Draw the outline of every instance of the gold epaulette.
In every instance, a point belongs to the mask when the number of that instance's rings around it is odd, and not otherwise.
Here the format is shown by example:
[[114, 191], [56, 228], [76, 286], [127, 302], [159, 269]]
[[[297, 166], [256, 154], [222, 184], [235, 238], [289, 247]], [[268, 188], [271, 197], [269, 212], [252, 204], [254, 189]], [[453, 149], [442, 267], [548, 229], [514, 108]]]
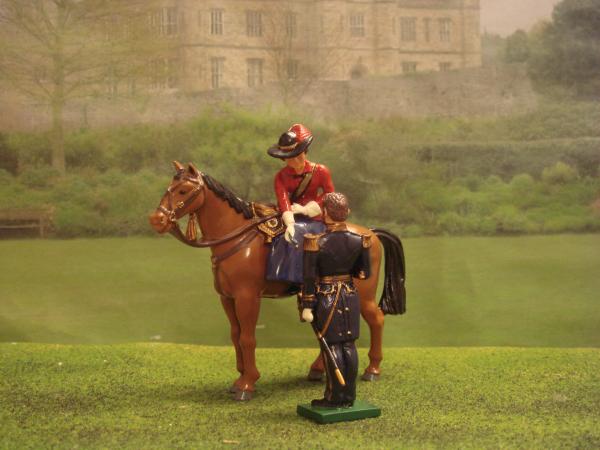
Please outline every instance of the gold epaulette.
[[364, 234], [360, 237], [362, 237], [362, 244], [363, 248], [370, 248], [372, 245], [372, 240], [371, 242], [372, 234]]
[[319, 246], [318, 239], [321, 235], [307, 234], [304, 237], [304, 245], [303, 247], [305, 251], [315, 252], [319, 251], [320, 247]]

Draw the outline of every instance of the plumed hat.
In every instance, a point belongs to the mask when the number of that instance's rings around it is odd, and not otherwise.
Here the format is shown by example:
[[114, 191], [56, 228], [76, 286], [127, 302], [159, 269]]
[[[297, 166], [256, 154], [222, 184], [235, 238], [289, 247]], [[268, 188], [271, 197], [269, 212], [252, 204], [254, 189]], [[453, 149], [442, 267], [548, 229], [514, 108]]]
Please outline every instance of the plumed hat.
[[281, 135], [277, 144], [268, 149], [268, 154], [273, 157], [283, 159], [293, 158], [306, 151], [312, 142], [313, 138], [312, 134], [308, 128], [301, 124], [294, 124], [286, 132]]

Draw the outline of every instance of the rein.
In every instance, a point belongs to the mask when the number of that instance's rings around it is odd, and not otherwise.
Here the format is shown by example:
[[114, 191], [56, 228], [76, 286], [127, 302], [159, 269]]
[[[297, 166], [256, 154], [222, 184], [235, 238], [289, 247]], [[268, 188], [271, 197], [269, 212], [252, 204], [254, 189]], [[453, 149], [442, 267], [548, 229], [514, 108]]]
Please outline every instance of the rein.
[[190, 246], [198, 248], [205, 248], [220, 245], [246, 233], [256, 226], [277, 217], [279, 214], [274, 214], [265, 217], [252, 219], [251, 222], [231, 232], [220, 238], [212, 240], [206, 240], [202, 239], [198, 240], [189, 240], [180, 229], [179, 225], [175, 220], [173, 228], [169, 232], [180, 241]]

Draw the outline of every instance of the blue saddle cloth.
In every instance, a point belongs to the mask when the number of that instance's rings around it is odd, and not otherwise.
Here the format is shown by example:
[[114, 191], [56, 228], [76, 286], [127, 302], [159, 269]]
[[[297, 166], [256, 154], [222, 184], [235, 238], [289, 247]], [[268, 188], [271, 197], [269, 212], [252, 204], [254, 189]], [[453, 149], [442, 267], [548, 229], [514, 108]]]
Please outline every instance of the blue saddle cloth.
[[283, 234], [274, 238], [272, 242], [267, 264], [267, 271], [266, 278], [270, 281], [284, 281], [302, 285], [303, 279], [303, 247], [304, 235], [308, 233], [315, 234], [323, 233], [326, 229], [324, 222], [309, 219], [301, 216], [296, 216], [295, 233], [294, 237], [298, 243], [298, 248], [293, 244], [286, 241]]

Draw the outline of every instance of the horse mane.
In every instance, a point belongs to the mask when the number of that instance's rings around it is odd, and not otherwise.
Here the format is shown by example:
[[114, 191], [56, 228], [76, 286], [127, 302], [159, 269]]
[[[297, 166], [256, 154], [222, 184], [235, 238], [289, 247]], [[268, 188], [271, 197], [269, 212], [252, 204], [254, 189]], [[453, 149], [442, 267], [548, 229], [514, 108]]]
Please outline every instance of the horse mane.
[[221, 199], [227, 201], [230, 206], [237, 212], [243, 214], [246, 219], [251, 219], [254, 215], [251, 203], [238, 197], [235, 193], [207, 174], [203, 173], [202, 176], [207, 187]]

